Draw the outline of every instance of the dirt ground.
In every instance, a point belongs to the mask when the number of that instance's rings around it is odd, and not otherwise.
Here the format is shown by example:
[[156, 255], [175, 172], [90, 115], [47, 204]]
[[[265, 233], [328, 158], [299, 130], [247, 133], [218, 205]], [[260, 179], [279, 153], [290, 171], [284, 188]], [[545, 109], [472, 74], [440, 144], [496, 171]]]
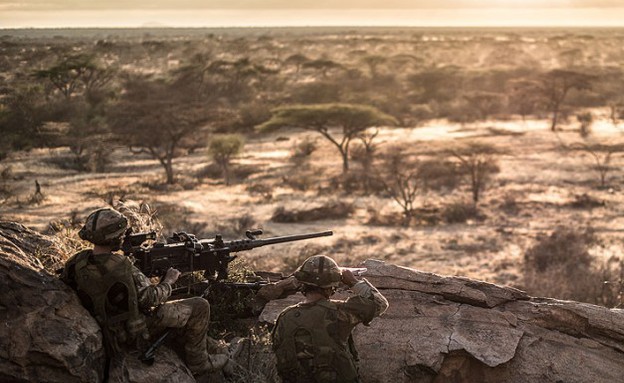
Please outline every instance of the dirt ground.
[[[310, 231], [333, 230], [334, 236], [309, 241], [258, 249], [241, 255], [252, 268], [288, 272], [306, 256], [321, 252], [335, 256], [341, 264], [354, 265], [369, 257], [444, 275], [457, 275], [521, 287], [521, 271], [524, 254], [540, 235], [548, 234], [559, 226], [594, 229], [601, 243], [590, 250], [599, 259], [621, 256], [624, 221], [621, 184], [624, 178], [622, 153], [613, 156], [606, 187], [601, 187], [591, 157], [586, 153], [562, 150], [563, 146], [576, 142], [612, 144], [624, 141], [623, 131], [611, 125], [604, 116], [595, 122], [592, 135], [584, 140], [577, 132], [578, 123], [570, 123], [556, 134], [550, 131], [548, 121], [542, 120], [490, 122], [462, 126], [434, 120], [415, 128], [382, 128], [378, 140], [380, 148], [397, 143], [406, 144], [415, 154], [443, 149], [472, 139], [494, 145], [504, 153], [499, 158], [500, 171], [489, 185], [479, 206], [486, 219], [457, 224], [440, 223], [407, 227], [367, 225], [372, 210], [387, 213], [400, 211], [400, 207], [389, 198], [341, 192], [322, 193], [316, 188], [301, 192], [288, 186], [284, 179], [300, 171], [290, 158], [295, 145], [306, 137], [318, 140], [319, 149], [313, 154], [309, 165], [320, 178], [327, 179], [341, 174], [341, 160], [335, 148], [313, 132], [276, 133], [247, 139], [243, 154], [235, 160], [236, 167], [248, 169], [248, 174], [226, 187], [220, 179], [199, 176], [210, 161], [204, 150], [174, 160], [179, 182], [172, 186], [163, 186], [164, 172], [157, 162], [147, 157], [134, 155], [121, 146], [112, 155], [114, 162], [107, 173], [82, 173], [55, 166], [70, 154], [67, 148], [33, 150], [14, 154], [1, 164], [12, 169], [10, 185], [16, 196], [0, 206], [0, 219], [19, 222], [45, 232], [51, 222], [85, 217], [89, 211], [121, 197], [128, 201], [147, 202], [158, 210], [178, 206], [178, 230], [202, 229], [201, 235], [209, 235], [246, 215], [251, 223], [265, 230], [265, 236], [296, 234]], [[338, 200], [352, 203], [355, 211], [347, 218], [295, 223], [277, 223], [270, 220], [276, 208], [304, 209]], [[445, 195], [431, 193], [419, 196], [419, 206], [440, 208], [451, 203], [470, 200], [468, 185]], [[584, 194], [599, 202], [597, 207], [575, 207], [570, 204]], [[41, 184], [45, 199], [38, 204], [28, 201], [35, 190], [35, 179]], [[251, 193], [249, 187], [264, 184], [265, 193]]]

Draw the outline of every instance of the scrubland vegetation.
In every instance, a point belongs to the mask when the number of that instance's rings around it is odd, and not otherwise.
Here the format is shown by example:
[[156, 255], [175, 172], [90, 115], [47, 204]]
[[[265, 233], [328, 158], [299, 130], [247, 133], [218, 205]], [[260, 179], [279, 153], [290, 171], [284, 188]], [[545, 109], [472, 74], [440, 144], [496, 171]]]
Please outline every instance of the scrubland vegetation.
[[130, 206], [159, 222], [163, 233], [185, 230], [206, 238], [218, 232], [229, 238], [241, 236], [248, 228], [263, 227], [269, 236], [333, 228], [335, 237], [255, 251], [244, 255], [247, 268], [289, 272], [310, 255], [325, 253], [348, 265], [371, 257], [436, 273], [461, 275], [516, 286], [533, 294], [586, 301], [612, 307], [623, 304], [622, 207], [624, 89], [624, 30], [567, 30], [322, 29], [224, 30], [115, 30], [55, 31], [47, 37], [31, 31], [7, 31], [0, 39], [0, 216], [67, 238], [68, 254], [80, 245], [74, 231], [89, 210], [104, 204]]

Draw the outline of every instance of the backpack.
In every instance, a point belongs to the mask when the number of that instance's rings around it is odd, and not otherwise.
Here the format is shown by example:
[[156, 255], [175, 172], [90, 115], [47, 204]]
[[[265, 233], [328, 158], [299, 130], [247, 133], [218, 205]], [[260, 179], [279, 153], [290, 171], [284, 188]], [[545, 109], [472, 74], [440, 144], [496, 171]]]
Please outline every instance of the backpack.
[[342, 344], [331, 336], [328, 328], [337, 322], [338, 314], [338, 308], [336, 304], [330, 301], [322, 301], [310, 306], [299, 304], [286, 309], [279, 317], [274, 333], [279, 332], [280, 343], [273, 345], [277, 360], [277, 369], [285, 381], [337, 382], [358, 382], [357, 366], [349, 344]]

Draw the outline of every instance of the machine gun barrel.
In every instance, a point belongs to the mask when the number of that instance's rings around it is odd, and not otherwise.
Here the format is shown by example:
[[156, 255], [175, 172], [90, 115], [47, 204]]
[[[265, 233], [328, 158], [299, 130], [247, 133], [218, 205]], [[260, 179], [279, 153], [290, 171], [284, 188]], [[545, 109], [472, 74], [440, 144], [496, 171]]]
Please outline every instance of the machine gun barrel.
[[297, 241], [326, 236], [333, 236], [333, 231], [324, 231], [322, 232], [310, 233], [273, 237], [269, 238], [236, 240], [224, 242], [224, 247], [228, 248], [229, 252], [237, 252], [251, 250], [251, 249], [268, 245]]

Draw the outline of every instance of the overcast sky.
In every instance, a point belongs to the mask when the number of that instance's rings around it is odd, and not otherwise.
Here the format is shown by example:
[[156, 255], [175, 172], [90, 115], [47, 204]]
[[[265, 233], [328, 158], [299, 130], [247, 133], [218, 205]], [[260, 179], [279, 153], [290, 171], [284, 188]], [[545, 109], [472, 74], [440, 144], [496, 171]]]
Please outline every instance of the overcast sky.
[[354, 25], [421, 26], [624, 26], [624, 0], [20, 0], [0, 0], [0, 28], [41, 27], [120, 27], [154, 25], [199, 27], [203, 26]]

